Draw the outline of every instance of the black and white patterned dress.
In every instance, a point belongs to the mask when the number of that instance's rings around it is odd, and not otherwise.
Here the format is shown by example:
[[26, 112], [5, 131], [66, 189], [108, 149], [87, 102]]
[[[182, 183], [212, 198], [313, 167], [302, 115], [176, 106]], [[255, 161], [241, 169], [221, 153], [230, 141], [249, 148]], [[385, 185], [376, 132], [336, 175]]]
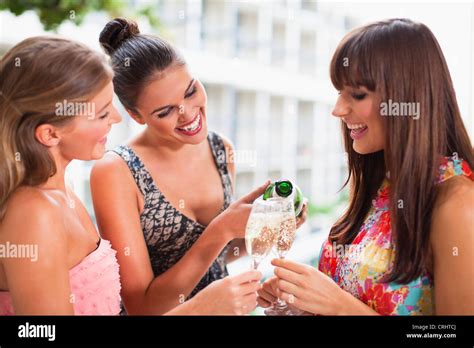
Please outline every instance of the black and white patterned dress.
[[[129, 146], [121, 145], [113, 150], [126, 162], [138, 187], [144, 198], [144, 209], [140, 216], [140, 222], [150, 258], [151, 264], [155, 277], [165, 272], [179, 261], [198, 239], [206, 227], [198, 222], [191, 219], [179, 212], [166, 198], [161, 192], [153, 180], [150, 174], [136, 153]], [[225, 147], [221, 137], [210, 131], [207, 138], [210, 145], [215, 163], [221, 179], [224, 197], [224, 203], [220, 212], [225, 210], [230, 204], [232, 199], [232, 189], [230, 175], [227, 167]], [[189, 299], [211, 283], [228, 275], [225, 260], [225, 253], [229, 250], [226, 246], [191, 293]]]

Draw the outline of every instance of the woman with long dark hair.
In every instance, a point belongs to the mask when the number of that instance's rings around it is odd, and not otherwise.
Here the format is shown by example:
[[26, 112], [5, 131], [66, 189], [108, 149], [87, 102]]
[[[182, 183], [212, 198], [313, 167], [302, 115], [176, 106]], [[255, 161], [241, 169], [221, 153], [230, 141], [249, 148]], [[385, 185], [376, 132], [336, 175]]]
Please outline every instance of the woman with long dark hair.
[[286, 260], [274, 260], [276, 277], [266, 282], [260, 293], [260, 304], [266, 306], [274, 300], [278, 288], [282, 298], [296, 307], [314, 314], [386, 314], [474, 314], [474, 269], [473, 218], [474, 200], [474, 160], [472, 146], [461, 118], [448, 68], [439, 45], [431, 31], [425, 25], [406, 19], [392, 19], [371, 24], [351, 31], [340, 43], [331, 61], [331, 80], [340, 94], [332, 114], [340, 119], [349, 168], [350, 200], [348, 209], [332, 228], [320, 254], [319, 269]]

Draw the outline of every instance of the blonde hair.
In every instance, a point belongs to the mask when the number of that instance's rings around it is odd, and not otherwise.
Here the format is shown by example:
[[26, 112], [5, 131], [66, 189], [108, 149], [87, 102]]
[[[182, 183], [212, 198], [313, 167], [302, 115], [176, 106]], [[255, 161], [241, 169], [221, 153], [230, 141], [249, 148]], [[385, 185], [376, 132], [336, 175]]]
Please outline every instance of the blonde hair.
[[83, 44], [61, 38], [40, 36], [25, 39], [7, 52], [0, 61], [1, 90], [0, 91], [0, 220], [4, 217], [8, 198], [20, 185], [28, 185], [32, 186], [40, 184], [56, 173], [55, 163], [47, 147], [36, 140], [35, 129], [42, 124], [65, 125], [73, 118], [55, 114], [56, 104], [65, 100], [69, 102], [80, 101], [87, 101], [101, 90], [112, 80], [113, 73], [104, 54], [93, 51]]

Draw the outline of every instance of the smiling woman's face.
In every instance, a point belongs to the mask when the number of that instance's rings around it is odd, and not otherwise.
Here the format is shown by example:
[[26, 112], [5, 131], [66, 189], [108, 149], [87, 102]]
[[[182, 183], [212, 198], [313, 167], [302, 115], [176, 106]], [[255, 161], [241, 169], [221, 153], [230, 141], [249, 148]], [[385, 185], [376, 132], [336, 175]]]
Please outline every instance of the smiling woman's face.
[[121, 117], [115, 108], [112, 103], [113, 93], [113, 84], [111, 82], [89, 101], [94, 107], [95, 113], [92, 115], [76, 115], [73, 121], [61, 129], [61, 140], [59, 144], [59, 149], [63, 157], [70, 160], [74, 159], [85, 160], [96, 160], [102, 158], [104, 154], [108, 134], [112, 125], [121, 121]]
[[360, 154], [367, 154], [377, 152], [384, 149], [384, 129], [382, 119], [380, 115], [380, 97], [374, 92], [370, 91], [364, 87], [356, 88], [345, 86], [343, 90], [339, 91], [339, 96], [332, 112], [333, 115], [342, 119], [350, 131], [350, 135], [353, 140], [353, 150]]
[[200, 82], [192, 77], [185, 65], [177, 65], [169, 68], [162, 72], [153, 80], [145, 86], [138, 99], [137, 106], [138, 115], [131, 113], [132, 117], [141, 124], [147, 124], [154, 137], [160, 140], [168, 143], [197, 144], [202, 142], [207, 136], [206, 109], [207, 97], [204, 88]]

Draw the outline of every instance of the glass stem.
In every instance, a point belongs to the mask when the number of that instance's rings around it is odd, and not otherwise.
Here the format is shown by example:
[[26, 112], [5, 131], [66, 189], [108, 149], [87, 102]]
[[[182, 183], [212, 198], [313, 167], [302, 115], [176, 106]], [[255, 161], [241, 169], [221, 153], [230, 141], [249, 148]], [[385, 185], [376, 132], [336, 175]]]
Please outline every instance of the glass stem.
[[252, 264], [251, 266], [252, 270], [257, 270], [259, 263], [259, 262], [256, 258], [252, 258]]
[[[286, 309], [288, 306], [288, 304], [283, 300], [278, 297], [276, 303], [274, 305], [275, 308], [278, 309]], [[280, 259], [284, 259], [286, 257], [282, 256], [279, 256]]]
[[275, 308], [278, 309], [286, 309], [288, 307], [287, 303], [283, 300], [279, 298], [278, 298], [275, 304], [274, 305]]

